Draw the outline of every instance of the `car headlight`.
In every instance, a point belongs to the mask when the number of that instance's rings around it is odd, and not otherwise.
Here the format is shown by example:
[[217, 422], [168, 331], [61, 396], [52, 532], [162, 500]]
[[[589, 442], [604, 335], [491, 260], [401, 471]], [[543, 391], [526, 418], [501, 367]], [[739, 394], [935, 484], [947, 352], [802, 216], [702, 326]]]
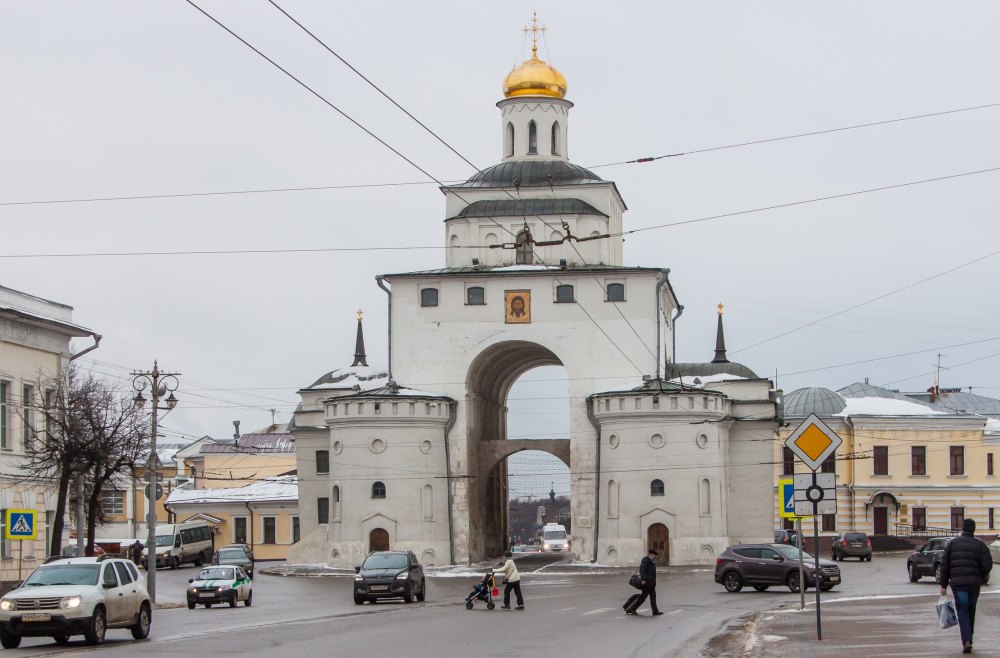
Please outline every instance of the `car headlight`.
[[12, 610], [14, 606], [13, 601], [6, 599], [0, 599], [0, 610], [7, 611]]
[[81, 596], [71, 596], [69, 597], [64, 597], [60, 603], [60, 607], [64, 609], [70, 609], [79, 607], [81, 604]]
[[225, 588], [223, 587], [217, 587], [216, 590], [218, 592], [223, 592]]
[[197, 593], [197, 589], [193, 587], [192, 587], [188, 589], [188, 593], [195, 594]]
[[408, 573], [407, 572], [403, 572], [396, 575], [396, 580], [404, 580], [408, 577]]
[[364, 582], [364, 578], [358, 575], [354, 577], [354, 581], [357, 583], [360, 582]]

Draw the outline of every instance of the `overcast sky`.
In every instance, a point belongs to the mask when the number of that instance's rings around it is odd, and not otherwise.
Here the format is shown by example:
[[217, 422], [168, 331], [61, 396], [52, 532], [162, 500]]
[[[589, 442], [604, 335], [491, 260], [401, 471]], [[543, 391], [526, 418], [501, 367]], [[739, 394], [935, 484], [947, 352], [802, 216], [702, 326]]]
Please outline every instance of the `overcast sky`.
[[[5, 2], [0, 10], [0, 56], [4, 85], [0, 122], [0, 284], [72, 305], [75, 320], [106, 337], [83, 364], [114, 376], [159, 363], [181, 373], [180, 407], [163, 421], [172, 434], [228, 436], [237, 418], [246, 432], [289, 417], [298, 389], [352, 359], [356, 309], [363, 308], [370, 362], [385, 362], [386, 296], [374, 283], [375, 274], [440, 267], [444, 262], [444, 199], [434, 184], [144, 200], [14, 205], [10, 202], [298, 187], [424, 182], [426, 178], [183, 2], [92, 2]], [[500, 81], [526, 55], [521, 30], [535, 8], [549, 29], [540, 54], [565, 73], [573, 103], [568, 146], [572, 162], [591, 166], [1000, 102], [997, 81], [999, 4], [983, 2], [745, 2], [353, 3], [280, 0], [280, 4], [481, 169], [500, 160]], [[789, 390], [804, 386], [840, 387], [865, 379], [909, 391], [930, 387], [937, 352], [944, 354], [942, 383], [1000, 398], [1000, 307], [995, 303], [1000, 254], [759, 346], [764, 340], [1000, 250], [996, 205], [1000, 171], [645, 232], [626, 238], [625, 264], [667, 267], [685, 311], [677, 326], [678, 361], [709, 360], [714, 352], [715, 306], [723, 301], [730, 356]], [[594, 170], [617, 184], [628, 206], [627, 230], [997, 167], [1000, 107]], [[440, 180], [465, 179], [474, 169], [436, 142], [264, 0], [198, 0], [201, 5]], [[261, 249], [428, 246], [407, 251], [9, 259], [22, 254]], [[565, 401], [539, 401], [511, 432], [544, 435], [562, 431]], [[920, 350], [926, 353], [798, 374], [793, 373]], [[540, 396], [546, 385], [518, 389]]]

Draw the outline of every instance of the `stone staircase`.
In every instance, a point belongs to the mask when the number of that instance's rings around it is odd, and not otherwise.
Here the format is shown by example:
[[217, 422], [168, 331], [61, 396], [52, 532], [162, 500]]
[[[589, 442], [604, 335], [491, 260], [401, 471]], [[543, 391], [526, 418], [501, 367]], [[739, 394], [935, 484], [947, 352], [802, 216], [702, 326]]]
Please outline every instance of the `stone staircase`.
[[926, 538], [910, 538], [887, 535], [870, 535], [870, 539], [872, 543], [872, 548], [874, 552], [911, 551], [918, 546], [923, 544]]

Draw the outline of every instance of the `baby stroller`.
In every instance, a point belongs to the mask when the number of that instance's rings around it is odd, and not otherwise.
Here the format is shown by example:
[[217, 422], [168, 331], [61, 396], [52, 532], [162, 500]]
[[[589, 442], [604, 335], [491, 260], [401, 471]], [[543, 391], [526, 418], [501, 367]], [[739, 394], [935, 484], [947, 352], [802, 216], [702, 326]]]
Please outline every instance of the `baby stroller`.
[[485, 602], [488, 610], [494, 609], [495, 605], [492, 598], [499, 593], [496, 588], [493, 572], [487, 572], [481, 581], [476, 585], [474, 589], [466, 598], [466, 608], [470, 610], [474, 608], [474, 601], [478, 599]]

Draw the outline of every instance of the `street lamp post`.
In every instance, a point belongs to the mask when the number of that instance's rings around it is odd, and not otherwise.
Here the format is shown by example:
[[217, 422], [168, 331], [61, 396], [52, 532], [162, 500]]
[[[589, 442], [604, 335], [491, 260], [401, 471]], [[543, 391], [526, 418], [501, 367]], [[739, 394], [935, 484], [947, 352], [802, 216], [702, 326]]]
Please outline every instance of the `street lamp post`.
[[155, 589], [155, 578], [157, 565], [156, 550], [156, 490], [158, 483], [158, 465], [157, 445], [158, 415], [160, 398], [166, 395], [165, 402], [168, 410], [172, 410], [178, 402], [173, 392], [178, 386], [177, 376], [181, 374], [160, 371], [155, 359], [152, 371], [132, 371], [133, 387], [137, 392], [134, 401], [136, 408], [142, 408], [147, 400], [142, 394], [148, 387], [152, 401], [150, 451], [147, 479], [146, 496], [150, 508], [147, 517], [148, 533], [146, 546], [147, 554], [146, 568], [147, 572], [147, 589], [152, 603], [156, 602]]

